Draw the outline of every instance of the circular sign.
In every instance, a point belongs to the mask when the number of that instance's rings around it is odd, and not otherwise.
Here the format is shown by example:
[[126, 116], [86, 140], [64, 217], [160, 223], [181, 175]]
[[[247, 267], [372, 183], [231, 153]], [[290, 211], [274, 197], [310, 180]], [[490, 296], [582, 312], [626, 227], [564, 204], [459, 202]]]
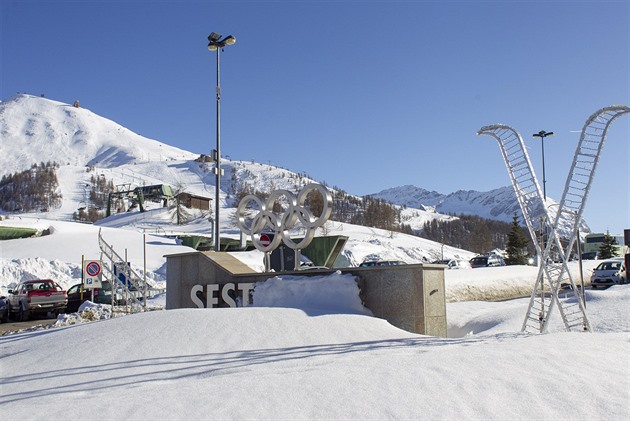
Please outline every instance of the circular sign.
[[259, 244], [264, 247], [268, 246], [271, 242], [271, 238], [266, 234], [261, 234], [259, 240]]
[[98, 276], [100, 274], [101, 270], [100, 264], [97, 262], [91, 262], [87, 264], [86, 269], [87, 274], [92, 277]]

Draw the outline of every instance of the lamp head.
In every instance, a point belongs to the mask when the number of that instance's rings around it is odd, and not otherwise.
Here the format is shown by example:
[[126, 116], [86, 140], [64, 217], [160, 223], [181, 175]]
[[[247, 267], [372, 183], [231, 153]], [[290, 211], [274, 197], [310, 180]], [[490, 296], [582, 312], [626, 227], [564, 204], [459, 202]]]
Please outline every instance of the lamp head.
[[547, 132], [543, 130], [542, 130], [537, 133], [533, 134], [534, 137], [538, 137], [543, 138], [547, 136], [551, 136], [555, 134], [552, 132]]
[[213, 32], [208, 36], [208, 40], [212, 42], [214, 42], [218, 41], [221, 37], [221, 35], [215, 32]]

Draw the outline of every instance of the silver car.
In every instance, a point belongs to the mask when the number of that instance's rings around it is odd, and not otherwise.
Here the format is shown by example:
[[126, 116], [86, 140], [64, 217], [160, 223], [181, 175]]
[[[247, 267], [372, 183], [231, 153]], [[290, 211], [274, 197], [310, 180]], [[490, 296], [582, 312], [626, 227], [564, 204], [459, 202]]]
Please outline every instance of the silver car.
[[471, 269], [472, 267], [469, 261], [461, 259], [451, 259], [447, 264], [447, 268], [450, 269]]
[[627, 283], [627, 276], [624, 261], [621, 257], [614, 259], [603, 260], [593, 271], [591, 278], [591, 287], [594, 289], [601, 287], [607, 288], [613, 285]]

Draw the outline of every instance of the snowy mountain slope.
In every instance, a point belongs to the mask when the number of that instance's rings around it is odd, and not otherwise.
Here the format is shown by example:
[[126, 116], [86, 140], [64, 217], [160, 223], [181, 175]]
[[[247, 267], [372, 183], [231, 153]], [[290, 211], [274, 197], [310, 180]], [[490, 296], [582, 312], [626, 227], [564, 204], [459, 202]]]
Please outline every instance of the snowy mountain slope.
[[425, 189], [411, 185], [402, 186], [386, 189], [372, 195], [372, 196], [383, 199], [395, 204], [408, 206], [408, 207], [420, 209], [429, 208], [437, 208], [446, 196], [435, 191], [429, 191]]
[[[177, 189], [205, 197], [215, 198], [215, 177], [212, 172], [212, 164], [196, 162], [197, 155], [140, 136], [88, 110], [44, 98], [25, 95], [19, 95], [0, 104], [0, 129], [2, 136], [0, 143], [3, 152], [0, 156], [0, 175], [26, 170], [34, 163], [53, 161], [61, 165], [57, 171], [63, 203], [60, 209], [52, 209], [39, 216], [65, 220], [71, 220], [78, 207], [86, 207], [91, 177], [103, 177], [117, 186], [133, 187], [156, 184], [167, 184]], [[259, 191], [270, 191], [282, 188], [296, 193], [304, 184], [316, 181], [303, 174], [298, 174], [287, 169], [251, 161], [234, 161], [224, 158], [222, 166], [225, 172], [221, 185], [220, 198], [222, 207], [235, 206], [234, 194], [237, 189], [249, 189]], [[405, 209], [403, 217], [408, 225], [419, 230], [426, 221], [450, 217], [433, 212]]]
[[390, 188], [374, 194], [372, 196], [381, 198], [395, 204], [421, 209], [433, 209], [437, 212], [447, 214], [461, 214], [476, 215], [486, 218], [511, 222], [514, 212], [520, 213], [520, 209], [511, 185], [487, 192], [469, 191], [462, 190], [449, 194], [442, 194], [434, 191], [430, 191], [410, 185], [398, 187]]
[[[212, 173], [212, 164], [193, 161], [199, 155], [143, 137], [86, 109], [39, 97], [22, 94], [0, 103], [0, 176], [28, 169], [35, 163], [52, 161], [59, 164], [58, 175], [63, 203], [60, 209], [51, 209], [41, 216], [70, 220], [77, 209], [86, 205], [90, 180], [93, 176], [104, 177], [115, 185], [133, 187], [156, 184], [168, 184], [176, 189], [211, 198], [215, 196], [215, 177]], [[510, 222], [515, 211], [521, 214], [511, 187], [506, 187], [488, 192], [460, 191], [446, 195], [413, 186], [390, 188], [374, 195], [401, 206], [403, 222], [418, 232], [424, 223], [435, 219], [446, 220], [453, 218], [445, 214], [473, 214], [488, 218]], [[316, 181], [303, 174], [298, 174], [289, 170], [261, 163], [224, 159], [222, 166], [225, 172], [220, 189], [221, 207], [235, 206], [234, 193], [247, 187], [259, 191], [282, 189], [297, 192], [304, 184]], [[589, 231], [585, 224], [582, 232]]]
[[[398, 205], [433, 211], [440, 214], [467, 215], [475, 215], [490, 219], [511, 222], [514, 214], [518, 215], [521, 225], [525, 225], [519, 205], [512, 187], [508, 186], [486, 192], [482, 192], [470, 190], [462, 190], [445, 195], [434, 191], [429, 191], [413, 186], [408, 185], [387, 189], [371, 195]], [[558, 229], [562, 236], [568, 237], [572, 228], [570, 221], [562, 220]], [[551, 218], [555, 218], [558, 203], [548, 197], [547, 202], [548, 210]], [[581, 232], [591, 232], [586, 222], [582, 219]], [[543, 213], [542, 209], [534, 217], [537, 221]]]
[[21, 94], [0, 103], [0, 129], [2, 153], [0, 157], [0, 172], [4, 174], [22, 171], [29, 168], [34, 163], [55, 161], [61, 165], [67, 165], [108, 167], [137, 162], [195, 158], [195, 154], [141, 136], [123, 127], [84, 108], [76, 108], [71, 105], [35, 96]]

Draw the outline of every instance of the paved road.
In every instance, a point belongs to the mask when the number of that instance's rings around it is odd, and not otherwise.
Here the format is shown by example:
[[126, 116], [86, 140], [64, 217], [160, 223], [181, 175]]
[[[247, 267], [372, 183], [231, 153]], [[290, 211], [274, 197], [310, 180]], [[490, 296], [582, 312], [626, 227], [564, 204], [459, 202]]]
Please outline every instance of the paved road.
[[37, 320], [32, 320], [24, 322], [16, 322], [10, 321], [6, 323], [0, 323], [0, 335], [2, 335], [6, 332], [12, 331], [16, 331], [33, 327], [41, 325], [46, 325], [55, 323], [56, 319], [41, 319]]

